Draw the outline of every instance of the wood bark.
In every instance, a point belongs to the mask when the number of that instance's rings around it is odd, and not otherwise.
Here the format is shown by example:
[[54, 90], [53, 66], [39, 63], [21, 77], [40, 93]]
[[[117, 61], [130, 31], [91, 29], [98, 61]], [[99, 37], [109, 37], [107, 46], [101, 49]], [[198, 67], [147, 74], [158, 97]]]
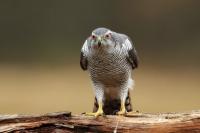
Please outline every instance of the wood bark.
[[4, 132], [6, 133], [10, 132], [19, 133], [39, 132], [44, 133], [59, 133], [82, 132], [100, 132], [129, 133], [171, 133], [200, 133], [200, 110], [195, 111], [179, 113], [159, 113], [155, 114], [145, 113], [140, 113], [124, 116], [111, 116], [113, 115], [102, 116], [95, 118], [91, 116], [85, 116], [84, 114], [78, 115], [71, 115], [71, 112], [65, 112], [51, 113], [43, 115], [0, 115], [0, 132]]

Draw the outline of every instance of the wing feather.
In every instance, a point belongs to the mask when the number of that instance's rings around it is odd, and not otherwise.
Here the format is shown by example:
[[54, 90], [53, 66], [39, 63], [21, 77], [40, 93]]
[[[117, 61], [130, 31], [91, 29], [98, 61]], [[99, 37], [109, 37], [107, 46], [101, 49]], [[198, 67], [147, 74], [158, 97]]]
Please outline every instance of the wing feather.
[[122, 44], [123, 48], [127, 51], [127, 59], [128, 61], [131, 65], [133, 69], [137, 68], [139, 63], [139, 61], [137, 53], [133, 44], [129, 38], [127, 38], [123, 44], [123, 46]]
[[88, 64], [87, 56], [88, 50], [87, 40], [86, 40], [83, 45], [82, 49], [81, 50], [80, 61], [80, 65], [83, 70], [87, 70]]

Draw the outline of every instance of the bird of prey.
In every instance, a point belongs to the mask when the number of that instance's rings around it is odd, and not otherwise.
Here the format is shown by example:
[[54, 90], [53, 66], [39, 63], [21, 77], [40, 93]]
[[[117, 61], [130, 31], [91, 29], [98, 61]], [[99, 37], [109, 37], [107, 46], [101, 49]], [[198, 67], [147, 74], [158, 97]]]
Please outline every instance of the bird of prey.
[[137, 53], [134, 46], [132, 42], [128, 36], [124, 34], [118, 33], [106, 28], [97, 28], [92, 31], [91, 35], [87, 38], [82, 47], [81, 52], [80, 61], [80, 65], [83, 70], [88, 70], [93, 85], [95, 96], [95, 102], [94, 106], [93, 113], [85, 113], [89, 115], [97, 116], [105, 114], [114, 114], [123, 115], [128, 112], [132, 111], [131, 103], [129, 93], [129, 91], [134, 83], [131, 77], [132, 70], [138, 67], [138, 58]]

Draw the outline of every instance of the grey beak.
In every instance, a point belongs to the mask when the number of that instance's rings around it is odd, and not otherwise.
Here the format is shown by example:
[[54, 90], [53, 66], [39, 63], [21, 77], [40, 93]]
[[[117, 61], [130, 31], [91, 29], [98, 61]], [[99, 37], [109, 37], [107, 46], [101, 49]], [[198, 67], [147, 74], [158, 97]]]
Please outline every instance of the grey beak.
[[98, 41], [98, 45], [100, 48], [101, 44], [101, 41]]

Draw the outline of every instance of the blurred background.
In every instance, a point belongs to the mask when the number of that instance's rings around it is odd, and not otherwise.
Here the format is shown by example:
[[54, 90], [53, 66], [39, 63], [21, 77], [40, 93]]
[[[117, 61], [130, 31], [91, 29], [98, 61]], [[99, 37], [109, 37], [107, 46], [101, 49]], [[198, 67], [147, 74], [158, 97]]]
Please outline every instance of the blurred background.
[[44, 113], [48, 112], [68, 110], [74, 113], [91, 112], [94, 98], [93, 92], [88, 74], [79, 68], [79, 60], [80, 50], [84, 41], [90, 34], [93, 29], [99, 27], [106, 27], [118, 32], [124, 33], [130, 36], [134, 42], [140, 58], [140, 64], [138, 69], [134, 71], [134, 77], [136, 84], [135, 89], [131, 92], [133, 105], [134, 109], [143, 112], [157, 112], [184, 111], [200, 109], [200, 7], [200, 1], [196, 0], [154, 0], [148, 1], [134, 0], [103, 0], [99, 1], [87, 0], [82, 1], [78, 0], [28, 0], [1, 0], [0, 3], [0, 113]]

